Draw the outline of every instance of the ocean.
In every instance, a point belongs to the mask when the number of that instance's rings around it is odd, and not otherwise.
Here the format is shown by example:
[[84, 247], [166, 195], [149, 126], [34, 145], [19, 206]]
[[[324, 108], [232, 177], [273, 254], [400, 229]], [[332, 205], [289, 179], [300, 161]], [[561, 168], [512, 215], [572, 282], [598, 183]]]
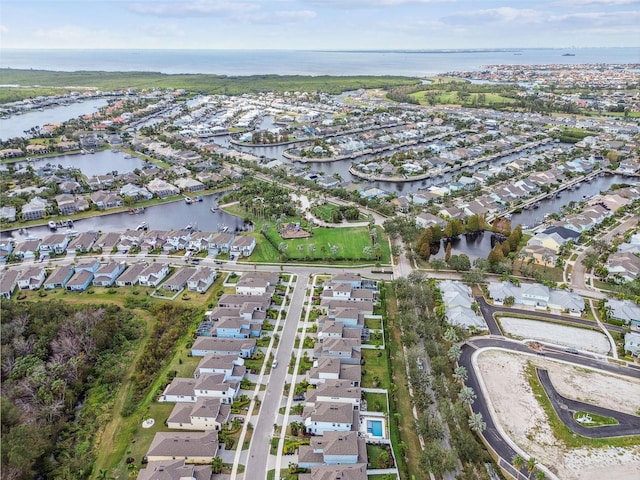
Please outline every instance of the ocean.
[[[53, 70], [62, 71], [145, 71], [171, 74], [186, 73], [200, 73], [237, 76], [266, 74], [289, 75], [397, 75], [422, 77], [453, 71], [473, 71], [492, 64], [517, 64], [528, 65], [551, 64], [640, 64], [640, 48], [586, 48], [582, 49], [507, 49], [485, 50], [397, 50], [353, 51], [267, 50], [46, 50], [0, 49], [0, 67], [4, 68]], [[568, 52], [575, 56], [563, 56]]]

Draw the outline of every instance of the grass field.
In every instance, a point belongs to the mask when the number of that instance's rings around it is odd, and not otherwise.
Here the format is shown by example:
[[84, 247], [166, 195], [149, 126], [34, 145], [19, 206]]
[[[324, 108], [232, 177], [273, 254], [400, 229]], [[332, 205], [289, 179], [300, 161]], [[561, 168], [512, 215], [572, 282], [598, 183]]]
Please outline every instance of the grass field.
[[367, 388], [378, 388], [389, 389], [391, 384], [390, 375], [386, 354], [383, 349], [362, 349], [362, 356], [364, 361], [362, 381], [362, 387]]
[[[471, 105], [485, 106], [489, 107], [498, 105], [511, 104], [516, 103], [515, 99], [503, 96], [496, 93], [469, 93], [465, 98], [461, 97], [458, 91], [451, 91], [453, 92], [436, 93], [434, 99], [436, 104]], [[424, 105], [429, 104], [429, 95], [434, 93], [433, 91], [422, 91], [411, 95]]]
[[[13, 101], [43, 92], [55, 87], [61, 88], [70, 86], [95, 88], [102, 90], [162, 88], [175, 88], [205, 94], [222, 94], [235, 95], [254, 92], [319, 91], [336, 94], [348, 90], [356, 90], [362, 88], [383, 88], [391, 86], [412, 85], [419, 83], [417, 78], [397, 76], [310, 76], [255, 75], [251, 76], [223, 76], [207, 74], [165, 74], [154, 72], [102, 72], [92, 71], [58, 72], [42, 70], [0, 69], [0, 75], [6, 85], [32, 86], [37, 85], [41, 87], [33, 92], [19, 88], [11, 88], [1, 89], [0, 103]], [[20, 98], [19, 94], [26, 94]]]

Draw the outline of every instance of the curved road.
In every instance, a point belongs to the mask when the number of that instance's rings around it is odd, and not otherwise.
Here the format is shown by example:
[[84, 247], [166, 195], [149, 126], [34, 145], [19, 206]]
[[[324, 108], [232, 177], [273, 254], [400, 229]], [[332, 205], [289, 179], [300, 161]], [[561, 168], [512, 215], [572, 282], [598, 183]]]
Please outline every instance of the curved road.
[[[621, 436], [640, 435], [640, 417], [582, 402], [566, 398], [558, 393], [551, 381], [547, 370], [536, 368], [536, 372], [539, 379], [557, 414], [564, 424], [573, 431], [585, 437], [592, 438], [604, 438]], [[619, 422], [615, 425], [607, 425], [596, 427], [587, 427], [576, 421], [573, 416], [575, 412], [579, 412], [584, 411], [602, 416], [614, 418]]]
[[[474, 338], [462, 345], [459, 363], [467, 369], [468, 377], [466, 384], [479, 394], [472, 406], [473, 413], [481, 413], [486, 424], [486, 428], [482, 435], [495, 453], [500, 457], [499, 465], [516, 478], [528, 479], [528, 472], [522, 470], [519, 474], [510, 463], [514, 456], [523, 453], [495, 422], [492, 413], [492, 408], [486, 396], [486, 388], [475, 367], [474, 357], [477, 352], [484, 349], [501, 349], [535, 355], [526, 345], [521, 342], [493, 337], [486, 337]], [[568, 353], [561, 349], [556, 349], [552, 347], [545, 347], [544, 352], [545, 356], [558, 360], [587, 367], [606, 371], [614, 374], [636, 378], [640, 378], [640, 370], [606, 362], [593, 357]]]

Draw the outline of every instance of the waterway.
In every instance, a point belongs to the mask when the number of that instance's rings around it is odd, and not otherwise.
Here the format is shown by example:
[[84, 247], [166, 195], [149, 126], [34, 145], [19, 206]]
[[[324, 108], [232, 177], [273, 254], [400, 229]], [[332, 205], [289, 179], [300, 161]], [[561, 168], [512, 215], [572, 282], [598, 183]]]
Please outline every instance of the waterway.
[[[134, 169], [144, 167], [145, 161], [137, 157], [126, 158], [127, 154], [119, 150], [100, 150], [94, 153], [63, 155], [52, 157], [41, 158], [27, 162], [19, 162], [12, 164], [16, 169], [23, 168], [30, 164], [36, 170], [47, 166], [48, 164], [54, 168], [59, 165], [65, 168], [77, 168], [88, 177], [115, 172], [120, 174], [133, 171]], [[7, 170], [7, 164], [0, 165], [0, 170]]]
[[0, 140], [5, 141], [11, 138], [27, 136], [26, 132], [35, 127], [41, 127], [48, 124], [59, 123], [91, 113], [107, 105], [107, 99], [93, 99], [55, 107], [31, 111], [18, 115], [13, 115], [8, 118], [4, 118], [0, 119]]
[[512, 225], [520, 224], [524, 227], [532, 228], [537, 225], [543, 222], [545, 215], [560, 212], [562, 208], [572, 202], [578, 202], [585, 201], [598, 194], [606, 191], [614, 184], [635, 184], [637, 180], [620, 175], [609, 175], [603, 174], [596, 177], [590, 182], [580, 182], [575, 190], [566, 190], [562, 191], [559, 197], [545, 198], [539, 202], [539, 207], [534, 209], [524, 210], [521, 213], [513, 214], [511, 219]]
[[[74, 221], [73, 229], [80, 233], [93, 231], [100, 232], [135, 230], [142, 222], [146, 222], [148, 229], [159, 230], [169, 230], [182, 229], [190, 224], [194, 229], [207, 232], [217, 232], [227, 227], [229, 232], [239, 231], [246, 227], [243, 219], [226, 213], [218, 208], [215, 212], [210, 211], [212, 207], [216, 206], [222, 194], [218, 193], [204, 196], [202, 202], [195, 202], [189, 205], [182, 201], [148, 207], [142, 214], [136, 214], [132, 215], [127, 212], [117, 213], [78, 220]], [[43, 226], [29, 228], [25, 231], [16, 230], [0, 233], [0, 238], [12, 238], [17, 241], [23, 240], [28, 237], [42, 238], [53, 232], [45, 225]], [[58, 232], [65, 233], [67, 229], [59, 229]]]

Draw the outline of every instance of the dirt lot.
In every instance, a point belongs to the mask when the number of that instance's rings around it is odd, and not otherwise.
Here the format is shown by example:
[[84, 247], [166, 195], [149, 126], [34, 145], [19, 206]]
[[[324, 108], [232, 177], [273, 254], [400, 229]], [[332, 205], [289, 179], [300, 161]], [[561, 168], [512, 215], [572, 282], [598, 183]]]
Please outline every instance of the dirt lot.
[[640, 380], [629, 380], [560, 364], [547, 359], [495, 351], [483, 352], [478, 359], [478, 365], [488, 389], [498, 420], [507, 434], [523, 449], [552, 470], [561, 480], [591, 480], [640, 478], [640, 445], [632, 448], [590, 448], [568, 449], [556, 439], [547, 423], [544, 411], [535, 398], [525, 377], [524, 368], [528, 360], [541, 367], [548, 369], [553, 383], [560, 393], [571, 398], [634, 414], [640, 406]]

